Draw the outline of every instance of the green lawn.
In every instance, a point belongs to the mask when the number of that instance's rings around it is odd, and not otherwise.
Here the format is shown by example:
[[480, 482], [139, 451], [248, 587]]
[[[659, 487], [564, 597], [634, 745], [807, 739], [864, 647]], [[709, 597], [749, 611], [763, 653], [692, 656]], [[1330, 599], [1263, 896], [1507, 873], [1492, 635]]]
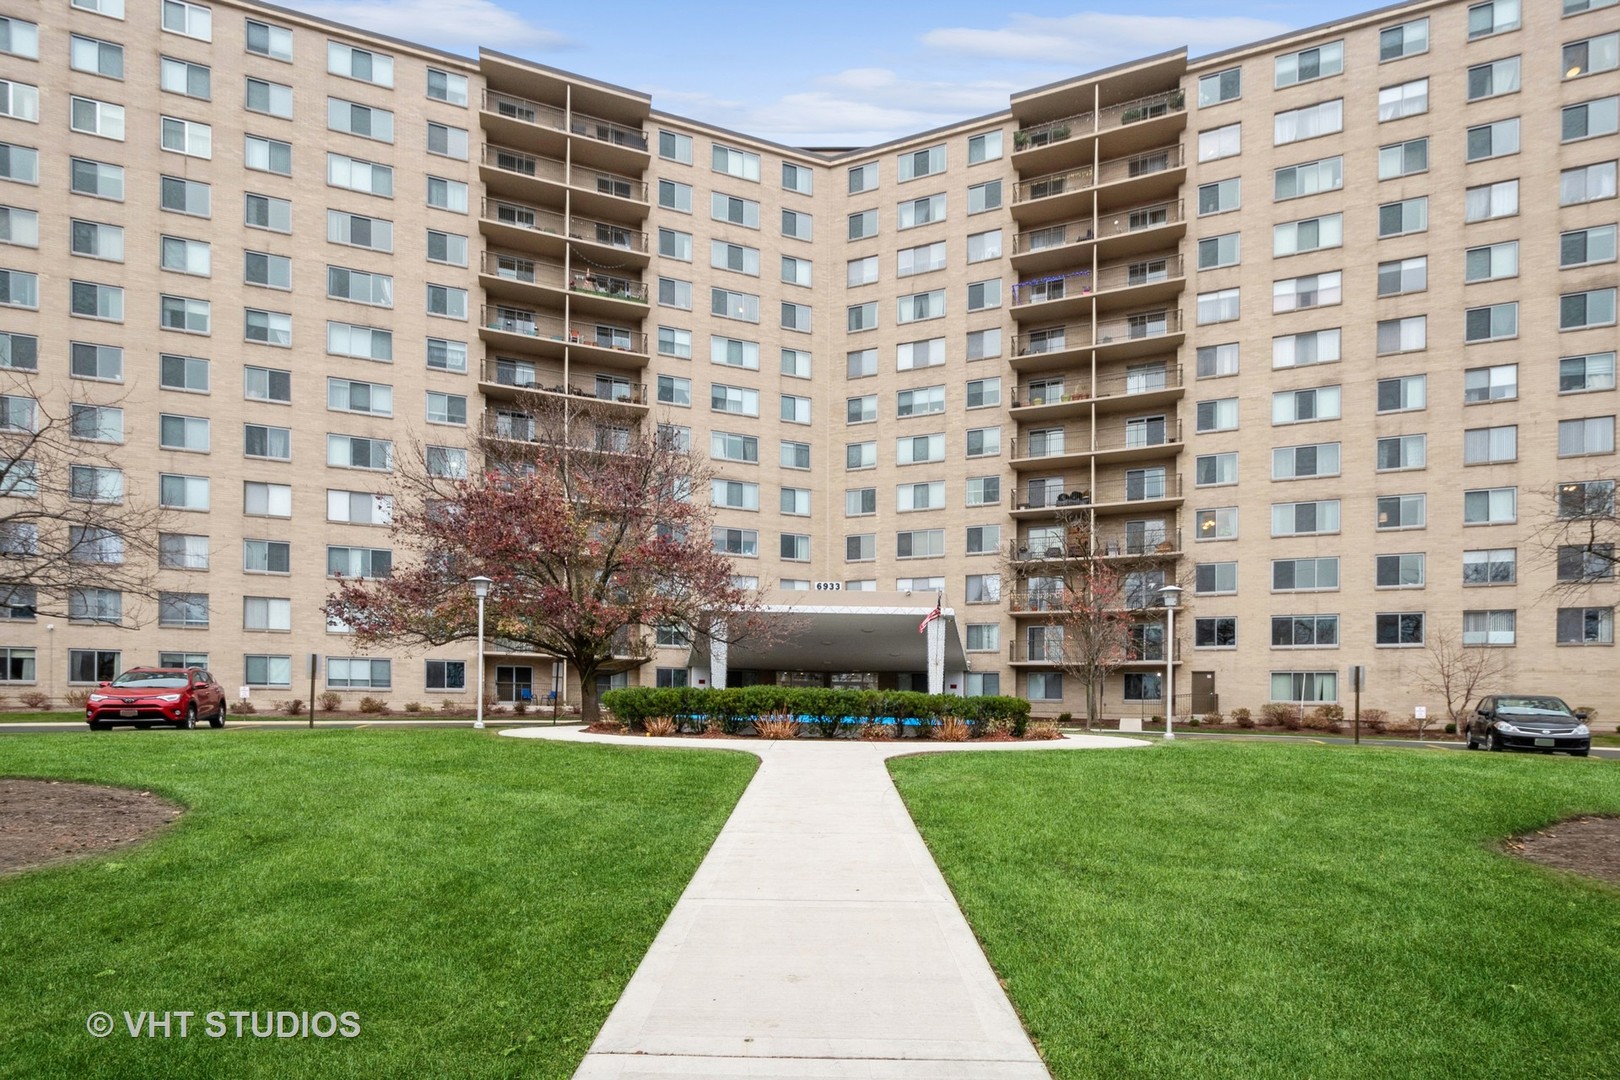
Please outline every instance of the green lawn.
[[36, 710], [0, 712], [0, 724], [17, 723], [45, 723], [71, 721], [77, 722], [82, 725], [84, 721], [84, 713], [82, 709], [65, 711], [57, 710]]
[[1059, 1080], [1114, 1078], [1614, 1077], [1620, 1065], [1620, 890], [1504, 857], [1497, 840], [1581, 812], [1620, 814], [1620, 769], [1601, 760], [1224, 742], [1192, 742], [1148, 751], [914, 756], [891, 765], [902, 794], [1020, 1012]]
[[[16, 735], [0, 738], [0, 774], [88, 780], [153, 790], [191, 807], [177, 825], [147, 845], [86, 862], [0, 879], [0, 1076], [325, 1077], [329, 1076], [564, 1077], [574, 1069], [751, 776], [756, 760], [742, 754], [568, 746], [465, 731], [121, 733], [109, 736]], [[270, 1010], [357, 1011], [362, 1032], [349, 1039], [208, 1037], [199, 1014], [185, 1038], [133, 1039], [123, 1032], [125, 1010]], [[117, 1016], [120, 1033], [97, 1041], [85, 1032], [86, 1015], [98, 1009]]]

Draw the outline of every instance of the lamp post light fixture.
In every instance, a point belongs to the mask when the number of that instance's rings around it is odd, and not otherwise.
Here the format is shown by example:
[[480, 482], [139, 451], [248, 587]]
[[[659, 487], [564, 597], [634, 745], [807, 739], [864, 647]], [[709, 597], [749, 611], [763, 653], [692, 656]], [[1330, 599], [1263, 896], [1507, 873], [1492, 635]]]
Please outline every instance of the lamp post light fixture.
[[1174, 740], [1173, 724], [1174, 708], [1174, 617], [1181, 598], [1182, 588], [1172, 583], [1162, 586], [1158, 591], [1167, 614], [1166, 639], [1165, 647], [1166, 651], [1165, 699], [1166, 709], [1164, 739]]
[[494, 581], [482, 574], [469, 579], [469, 583], [473, 586], [478, 603], [477, 672], [476, 686], [477, 690], [476, 715], [474, 729], [481, 729], [485, 727], [483, 716], [484, 704], [484, 628], [485, 600]]

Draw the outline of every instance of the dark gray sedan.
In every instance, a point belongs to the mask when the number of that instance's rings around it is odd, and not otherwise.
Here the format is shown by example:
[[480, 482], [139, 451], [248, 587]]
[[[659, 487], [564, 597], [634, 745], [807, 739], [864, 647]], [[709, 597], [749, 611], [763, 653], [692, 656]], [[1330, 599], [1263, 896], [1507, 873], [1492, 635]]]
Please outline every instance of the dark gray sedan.
[[1468, 717], [1465, 735], [1469, 750], [1487, 748], [1493, 751], [1516, 749], [1548, 752], [1564, 752], [1579, 756], [1588, 756], [1591, 744], [1590, 731], [1582, 715], [1575, 714], [1561, 698], [1548, 696], [1493, 695], [1482, 698]]

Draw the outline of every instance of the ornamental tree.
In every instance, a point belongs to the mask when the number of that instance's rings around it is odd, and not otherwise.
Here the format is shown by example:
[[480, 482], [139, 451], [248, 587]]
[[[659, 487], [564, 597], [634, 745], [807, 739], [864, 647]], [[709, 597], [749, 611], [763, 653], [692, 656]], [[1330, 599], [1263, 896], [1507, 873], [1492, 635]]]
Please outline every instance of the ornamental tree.
[[636, 666], [651, 657], [651, 637], [658, 626], [675, 626], [691, 637], [757, 637], [765, 631], [756, 594], [734, 584], [731, 560], [713, 549], [710, 509], [693, 497], [708, 490], [708, 476], [688, 447], [663, 434], [630, 429], [604, 404], [533, 396], [517, 411], [492, 413], [486, 435], [475, 448], [482, 467], [470, 472], [429, 449], [402, 471], [401, 493], [392, 506], [391, 530], [404, 556], [386, 578], [341, 581], [324, 606], [327, 614], [347, 625], [362, 645], [434, 646], [476, 639], [478, 606], [469, 579], [480, 574], [493, 580], [486, 603], [486, 639], [503, 652], [547, 654], [571, 663], [580, 677], [582, 719], [589, 724], [599, 716], [595, 679], [599, 672]]

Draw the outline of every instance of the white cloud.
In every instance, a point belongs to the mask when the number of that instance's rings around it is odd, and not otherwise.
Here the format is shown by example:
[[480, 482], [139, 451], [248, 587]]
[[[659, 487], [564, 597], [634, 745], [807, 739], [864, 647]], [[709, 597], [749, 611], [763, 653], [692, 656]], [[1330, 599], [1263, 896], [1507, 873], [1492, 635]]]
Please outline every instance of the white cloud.
[[506, 52], [566, 49], [573, 44], [565, 35], [530, 22], [522, 16], [489, 0], [293, 0], [292, 6], [312, 15], [448, 51], [474, 54], [480, 45]]
[[1206, 17], [1154, 16], [1087, 12], [1055, 18], [1014, 13], [1004, 27], [996, 29], [942, 28], [926, 32], [919, 38], [925, 46], [948, 52], [1050, 67], [1057, 65], [1070, 67], [1075, 74], [1153, 54], [1185, 44], [1193, 56], [1278, 35], [1292, 28], [1284, 23], [1245, 17]]

